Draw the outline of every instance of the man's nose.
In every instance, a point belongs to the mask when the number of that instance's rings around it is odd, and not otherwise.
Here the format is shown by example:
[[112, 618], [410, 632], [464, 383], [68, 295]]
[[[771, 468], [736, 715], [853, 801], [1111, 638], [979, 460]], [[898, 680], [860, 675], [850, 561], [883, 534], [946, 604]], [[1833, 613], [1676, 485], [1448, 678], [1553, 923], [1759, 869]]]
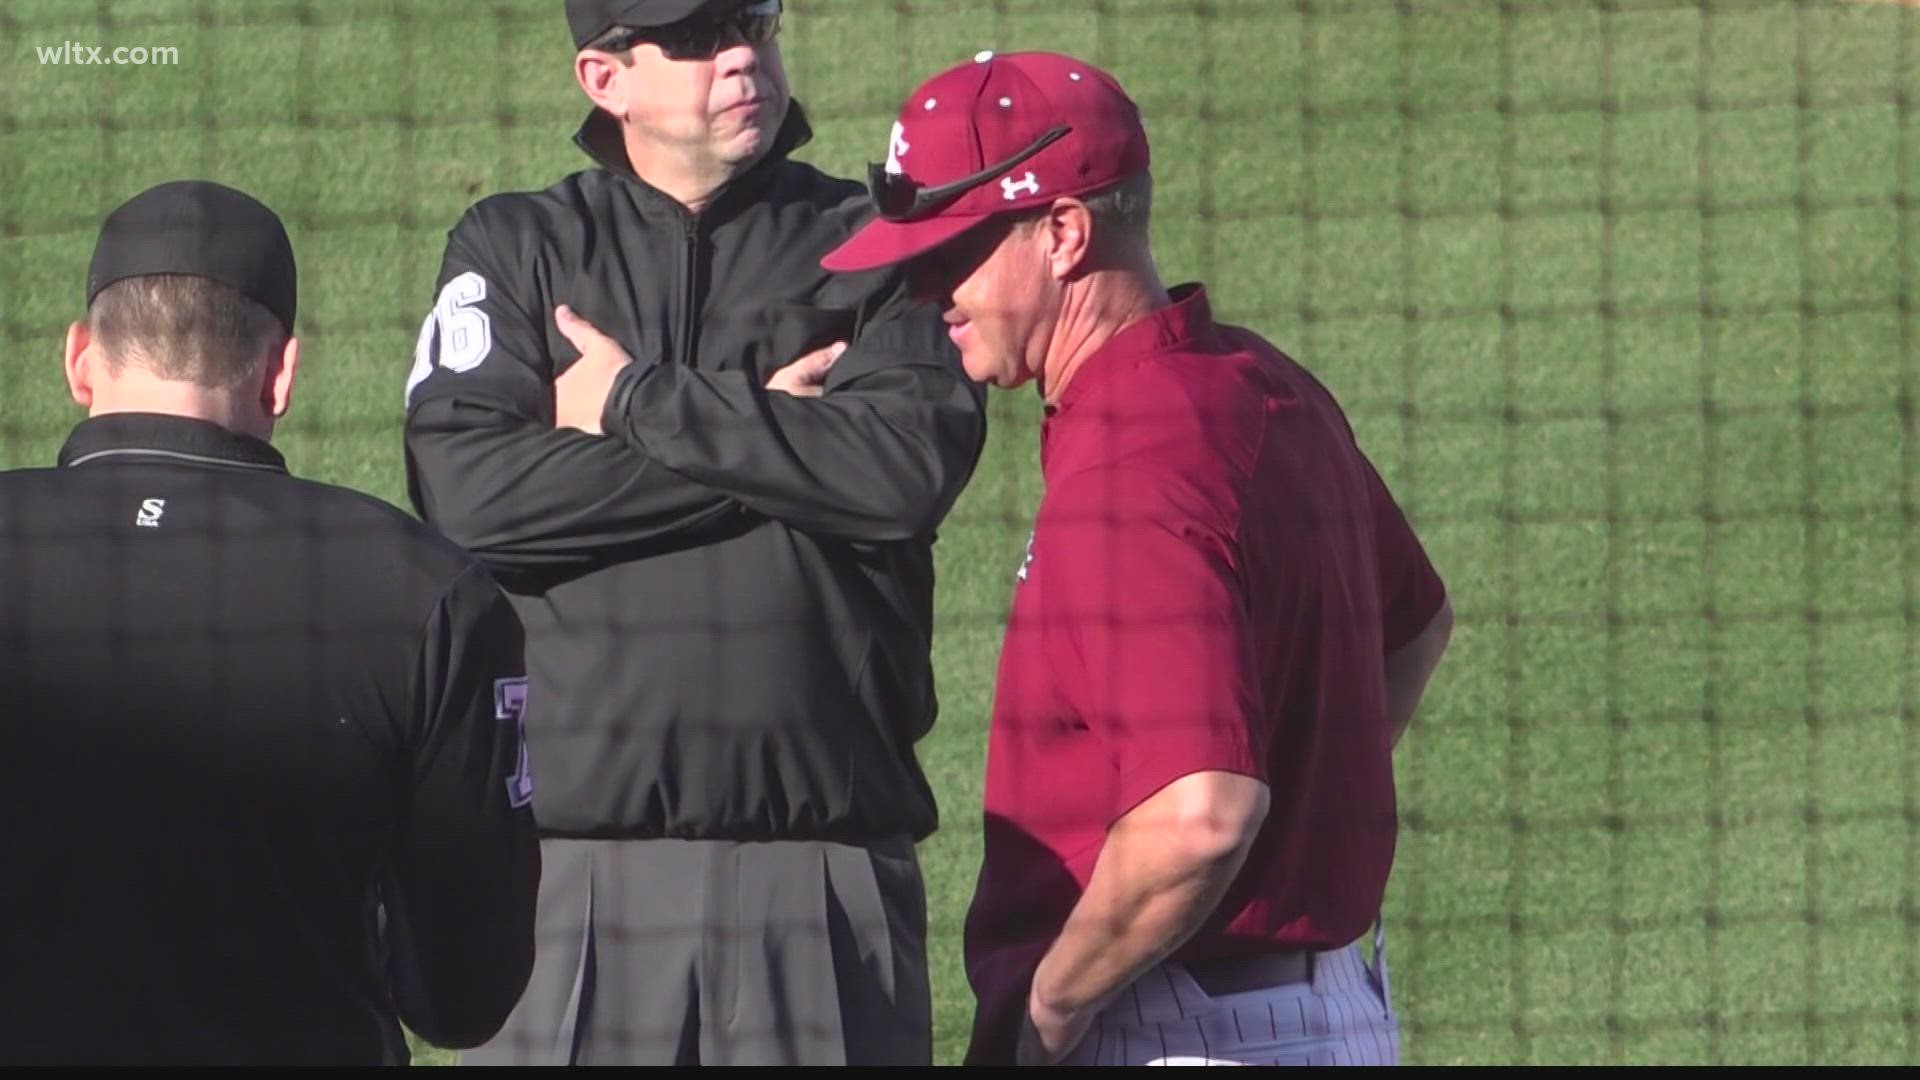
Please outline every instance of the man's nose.
[[750, 76], [758, 72], [759, 64], [758, 50], [748, 42], [737, 28], [728, 28], [727, 36], [715, 58], [716, 69], [721, 78], [742, 75]]

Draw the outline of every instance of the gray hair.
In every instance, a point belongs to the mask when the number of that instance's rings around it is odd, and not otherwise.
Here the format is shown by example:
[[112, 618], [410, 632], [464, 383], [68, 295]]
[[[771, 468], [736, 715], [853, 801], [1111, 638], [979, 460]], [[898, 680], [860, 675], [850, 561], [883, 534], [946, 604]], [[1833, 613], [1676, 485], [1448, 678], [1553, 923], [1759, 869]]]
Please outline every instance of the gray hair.
[[[1123, 262], [1150, 254], [1150, 226], [1153, 186], [1151, 172], [1141, 172], [1116, 183], [1078, 197], [1088, 210], [1093, 226], [1092, 255], [1098, 259]], [[1043, 206], [1016, 213], [1013, 220], [1016, 228], [1024, 232], [1036, 226], [1048, 216], [1048, 207]]]
[[1144, 254], [1149, 250], [1153, 183], [1151, 172], [1142, 172], [1082, 199], [1093, 219], [1095, 243], [1109, 255]]

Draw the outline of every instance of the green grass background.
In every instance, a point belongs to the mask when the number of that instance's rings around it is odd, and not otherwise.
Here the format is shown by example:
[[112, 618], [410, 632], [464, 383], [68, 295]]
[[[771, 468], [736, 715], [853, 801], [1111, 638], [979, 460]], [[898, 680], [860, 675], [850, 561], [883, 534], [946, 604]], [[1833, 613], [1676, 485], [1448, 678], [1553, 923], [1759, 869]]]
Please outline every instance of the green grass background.
[[[1260, 329], [1326, 378], [1430, 545], [1462, 619], [1454, 645], [1399, 763], [1406, 827], [1388, 902], [1393, 982], [1410, 1063], [1915, 1062], [1917, 1058], [1914, 369], [1916, 90], [1913, 14], [1893, 6], [1811, 2], [1284, 2], [1280, 0], [793, 0], [783, 47], [820, 134], [801, 156], [851, 176], [880, 154], [897, 101], [921, 78], [982, 48], [1061, 48], [1109, 66], [1143, 103], [1158, 158], [1157, 250], [1169, 280], [1206, 279], [1222, 316]], [[302, 263], [305, 381], [280, 442], [296, 471], [400, 501], [400, 394], [447, 226], [483, 193], [541, 186], [586, 163], [567, 140], [581, 114], [558, 0], [0, 0], [0, 467], [45, 463], [77, 416], [58, 372], [62, 327], [80, 313], [85, 264], [101, 214], [145, 185], [189, 174], [248, 188], [288, 217]], [[970, 1017], [958, 932], [976, 867], [982, 746], [1001, 622], [1038, 490], [1033, 398], [996, 396], [991, 454], [943, 534], [938, 655], [945, 718], [924, 747], [946, 824], [927, 846], [940, 1061], [957, 1061]], [[63, 41], [179, 46], [178, 67], [45, 67], [32, 49]]]

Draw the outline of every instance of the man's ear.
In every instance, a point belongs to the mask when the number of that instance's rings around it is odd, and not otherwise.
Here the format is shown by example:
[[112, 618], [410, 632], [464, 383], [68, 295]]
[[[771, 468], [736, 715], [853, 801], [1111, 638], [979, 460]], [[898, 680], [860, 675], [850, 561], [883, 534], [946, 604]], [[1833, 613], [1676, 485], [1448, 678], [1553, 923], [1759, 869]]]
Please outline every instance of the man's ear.
[[617, 118], [625, 120], [627, 112], [627, 103], [622, 84], [618, 77], [622, 66], [621, 61], [612, 54], [601, 50], [587, 49], [576, 54], [574, 69], [578, 85], [593, 104]]
[[299, 341], [297, 337], [289, 337], [281, 351], [269, 359], [261, 390], [261, 405], [265, 414], [277, 420], [289, 413], [299, 358]]
[[90, 330], [85, 320], [71, 323], [66, 334], [64, 362], [65, 373], [71, 396], [76, 403], [84, 408], [91, 408], [93, 400], [92, 342]]
[[1063, 281], [1076, 279], [1091, 269], [1089, 256], [1091, 252], [1093, 225], [1091, 213], [1084, 203], [1075, 198], [1064, 197], [1054, 201], [1039, 225], [1046, 233], [1046, 254], [1054, 279]]

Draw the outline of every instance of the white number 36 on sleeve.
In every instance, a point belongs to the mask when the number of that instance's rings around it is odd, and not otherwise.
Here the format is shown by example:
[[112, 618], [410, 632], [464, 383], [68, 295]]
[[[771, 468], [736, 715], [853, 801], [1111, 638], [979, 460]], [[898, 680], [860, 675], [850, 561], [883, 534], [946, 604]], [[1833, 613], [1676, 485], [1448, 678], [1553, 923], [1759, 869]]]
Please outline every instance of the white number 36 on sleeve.
[[477, 307], [487, 296], [487, 281], [476, 273], [469, 271], [456, 276], [446, 284], [421, 327], [406, 391], [409, 401], [414, 389], [429, 376], [436, 365], [454, 372], [467, 372], [477, 367], [486, 359], [492, 348], [491, 325], [488, 315]]

